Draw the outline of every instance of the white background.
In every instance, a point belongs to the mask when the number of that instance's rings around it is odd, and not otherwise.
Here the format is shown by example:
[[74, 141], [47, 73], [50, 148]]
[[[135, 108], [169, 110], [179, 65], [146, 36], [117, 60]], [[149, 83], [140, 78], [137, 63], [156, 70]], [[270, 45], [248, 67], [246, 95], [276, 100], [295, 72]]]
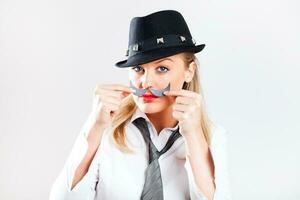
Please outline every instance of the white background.
[[299, 77], [300, 36], [299, 2], [290, 0], [215, 1], [116, 1], [26, 0], [0, 0], [0, 199], [15, 200], [36, 200], [47, 199], [51, 185], [62, 168], [77, 135], [92, 107], [92, 93], [96, 84], [107, 83], [129, 84], [126, 70], [114, 67], [114, 63], [125, 58], [124, 54], [127, 46], [130, 19], [135, 16], [142, 16], [162, 9], [176, 9], [183, 14], [197, 43], [205, 43], [206, 47], [201, 53], [197, 54], [201, 64], [200, 73], [209, 112], [213, 120], [221, 124], [227, 129], [229, 136], [229, 149], [233, 195], [236, 200], [270, 199], [275, 200], [283, 199], [292, 200], [300, 199], [299, 180], [300, 125], [298, 121], [300, 112]]

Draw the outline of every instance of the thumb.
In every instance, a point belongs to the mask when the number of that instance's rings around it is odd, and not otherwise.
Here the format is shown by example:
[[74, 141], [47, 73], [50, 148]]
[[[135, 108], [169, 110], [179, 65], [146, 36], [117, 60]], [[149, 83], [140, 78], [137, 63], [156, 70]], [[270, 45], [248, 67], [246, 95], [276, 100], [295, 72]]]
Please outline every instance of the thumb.
[[123, 96], [126, 97], [132, 93], [126, 92], [122, 92]]

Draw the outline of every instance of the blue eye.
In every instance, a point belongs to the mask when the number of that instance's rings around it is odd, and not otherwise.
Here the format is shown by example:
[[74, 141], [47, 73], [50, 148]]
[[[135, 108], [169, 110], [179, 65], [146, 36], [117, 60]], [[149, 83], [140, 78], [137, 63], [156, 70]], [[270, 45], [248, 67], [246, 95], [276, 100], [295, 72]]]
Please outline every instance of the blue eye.
[[[163, 66], [160, 66], [157, 68], [160, 73], [165, 73], [170, 70], [168, 68]], [[141, 68], [143, 67], [138, 66], [134, 66], [133, 68], [132, 66], [132, 70], [133, 70], [138, 73], [139, 72], [145, 69]]]
[[169, 71], [169, 69], [163, 66], [159, 66], [158, 69], [162, 69], [160, 70], [159, 71], [164, 73], [168, 71]]
[[141, 72], [139, 71], [143, 68], [139, 66], [135, 66], [131, 68], [136, 72]]

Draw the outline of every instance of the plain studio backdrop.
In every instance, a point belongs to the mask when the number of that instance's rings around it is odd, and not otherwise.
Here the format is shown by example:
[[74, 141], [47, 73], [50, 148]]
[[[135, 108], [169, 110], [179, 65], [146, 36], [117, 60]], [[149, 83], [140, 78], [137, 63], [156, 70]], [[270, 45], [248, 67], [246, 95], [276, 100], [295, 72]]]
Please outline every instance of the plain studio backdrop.
[[264, 0], [244, 1], [231, 0], [225, 1], [208, 0], [196, 1], [114, 1], [28, 0], [0, 0], [0, 199], [11, 200], [35, 200], [48, 199], [50, 188], [62, 168], [74, 142], [92, 107], [93, 88], [98, 84], [118, 83], [128, 85], [127, 70], [114, 67], [114, 62], [125, 59], [130, 19], [135, 16], [142, 16], [164, 9], [175, 9], [183, 14], [197, 43], [206, 43], [205, 49], [197, 55], [200, 61], [200, 76], [209, 113], [212, 119], [228, 130], [230, 168], [233, 197], [237, 200], [277, 200], [282, 199], [293, 200], [300, 199], [299, 181], [300, 175], [300, 163], [299, 159], [300, 145], [299, 105], [300, 99], [299, 91], [300, 21], [298, 1], [268, 1]]

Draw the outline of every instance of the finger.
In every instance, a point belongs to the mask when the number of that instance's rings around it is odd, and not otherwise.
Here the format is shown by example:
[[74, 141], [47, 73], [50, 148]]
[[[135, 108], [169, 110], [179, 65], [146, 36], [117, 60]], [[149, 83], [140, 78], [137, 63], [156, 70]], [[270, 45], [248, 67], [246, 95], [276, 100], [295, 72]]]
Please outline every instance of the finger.
[[103, 97], [99, 97], [101, 98], [100, 101], [105, 102], [114, 103], [112, 104], [120, 105], [121, 101], [120, 100], [113, 97], [105, 96], [101, 96]]
[[132, 93], [132, 91], [130, 87], [124, 85], [116, 84], [105, 84], [100, 86], [104, 89], [110, 90], [114, 90], [123, 91], [128, 93]]
[[104, 109], [105, 107], [106, 112], [117, 111], [119, 108], [120, 107], [114, 104], [109, 103], [105, 103], [104, 105]]
[[190, 111], [190, 109], [189, 105], [178, 104], [174, 104], [173, 106], [173, 110], [176, 111], [186, 112]]
[[186, 116], [183, 112], [179, 111], [173, 111], [172, 113], [173, 117], [179, 121], [185, 120]]
[[185, 97], [179, 96], [177, 97], [176, 97], [175, 101], [176, 103], [181, 104], [188, 105], [193, 103], [194, 101], [194, 99], [189, 97]]
[[125, 96], [122, 91], [116, 91], [108, 90], [101, 88], [100, 88], [96, 91], [95, 95], [105, 96], [114, 97], [120, 99], [124, 98]]
[[104, 105], [103, 106], [110, 104], [118, 107], [121, 105], [119, 104], [118, 104], [108, 101], [103, 100], [103, 101], [100, 102]]
[[170, 96], [185, 96], [194, 98], [198, 98], [199, 93], [198, 95], [198, 93], [187, 90], [172, 90], [164, 92], [165, 95]]
[[132, 91], [129, 93], [125, 91], [120, 92], [122, 93], [123, 97], [126, 97], [132, 93], [134, 91]]

